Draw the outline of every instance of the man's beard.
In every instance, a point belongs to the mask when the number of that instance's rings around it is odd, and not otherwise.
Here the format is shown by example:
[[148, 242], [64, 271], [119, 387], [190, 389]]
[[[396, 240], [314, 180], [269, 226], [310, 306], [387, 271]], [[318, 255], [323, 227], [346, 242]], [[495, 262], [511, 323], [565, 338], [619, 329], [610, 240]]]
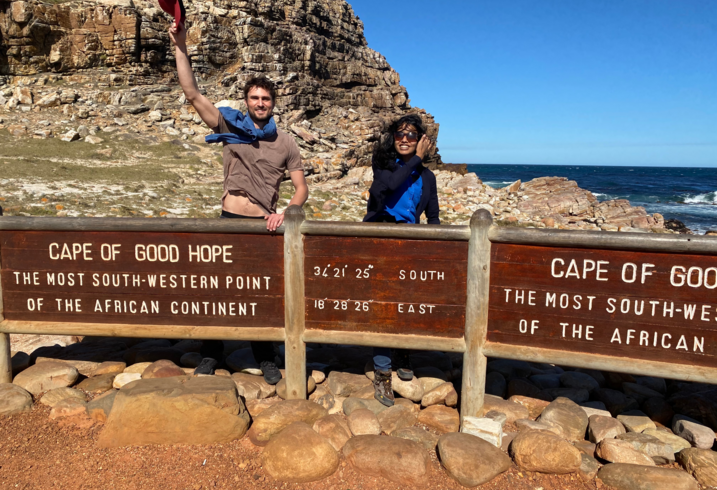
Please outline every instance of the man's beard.
[[247, 109], [247, 111], [252, 120], [256, 123], [268, 123], [268, 122], [273, 116], [273, 109], [272, 111], [268, 111], [267, 116], [263, 118], [259, 118], [254, 111]]

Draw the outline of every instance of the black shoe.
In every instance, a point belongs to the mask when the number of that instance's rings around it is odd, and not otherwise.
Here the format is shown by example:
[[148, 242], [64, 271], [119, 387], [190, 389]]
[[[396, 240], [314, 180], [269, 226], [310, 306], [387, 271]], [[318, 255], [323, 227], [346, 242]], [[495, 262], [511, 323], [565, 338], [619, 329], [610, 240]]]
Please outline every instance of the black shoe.
[[260, 369], [262, 370], [264, 379], [268, 384], [273, 385], [277, 384], [282, 378], [281, 372], [277, 367], [275, 363], [270, 361], [265, 361], [260, 363]]
[[213, 375], [215, 366], [219, 363], [215, 359], [207, 357], [208, 358], [203, 358], [201, 362], [194, 372], [195, 375], [201, 374], [206, 375]]
[[373, 397], [385, 406], [390, 407], [394, 406], [394, 394], [392, 388], [391, 373], [390, 371], [386, 372], [375, 370], [373, 384], [375, 392]]
[[414, 376], [410, 359], [408, 351], [403, 349], [395, 349], [393, 357], [393, 363], [397, 369], [397, 375], [400, 380], [405, 381], [411, 381]]

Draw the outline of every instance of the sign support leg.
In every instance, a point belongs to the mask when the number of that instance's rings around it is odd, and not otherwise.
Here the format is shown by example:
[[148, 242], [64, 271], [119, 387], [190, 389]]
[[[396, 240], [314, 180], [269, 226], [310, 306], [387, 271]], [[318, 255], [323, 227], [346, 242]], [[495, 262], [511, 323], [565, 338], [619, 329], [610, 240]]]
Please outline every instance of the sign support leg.
[[488, 231], [492, 224], [492, 217], [488, 210], [479, 209], [472, 216], [470, 222], [471, 235], [469, 243], [467, 279], [467, 294], [465, 336], [466, 348], [463, 358], [463, 366], [461, 396], [461, 426], [465, 416], [478, 416], [483, 405], [484, 401], [487, 359], [483, 353], [483, 347], [486, 341], [488, 315], [490, 267], [490, 252], [491, 244], [488, 238]]
[[304, 254], [303, 237], [300, 230], [301, 225], [305, 218], [304, 210], [296, 205], [292, 205], [285, 211], [284, 256], [285, 304], [285, 329], [286, 333], [285, 348], [285, 356], [287, 399], [307, 399], [306, 354], [306, 346], [302, 338], [305, 329]]
[[0, 333], [0, 383], [12, 383], [12, 366], [10, 346], [10, 335], [6, 333]]

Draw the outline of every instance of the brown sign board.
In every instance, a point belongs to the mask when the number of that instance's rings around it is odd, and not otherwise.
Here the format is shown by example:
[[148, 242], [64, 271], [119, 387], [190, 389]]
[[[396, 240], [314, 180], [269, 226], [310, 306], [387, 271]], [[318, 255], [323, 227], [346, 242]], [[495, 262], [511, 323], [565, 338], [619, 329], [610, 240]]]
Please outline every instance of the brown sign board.
[[266, 235], [133, 232], [3, 231], [0, 235], [1, 276], [5, 318], [9, 320], [171, 325], [204, 325], [242, 327], [284, 327], [284, 276], [283, 237]]
[[463, 336], [465, 325], [467, 259], [468, 243], [431, 240], [411, 240], [388, 238], [306, 236], [304, 241], [305, 267], [306, 328], [339, 331], [424, 335], [459, 338]]
[[487, 341], [497, 343], [553, 349], [578, 353], [600, 354], [637, 359], [714, 367], [717, 363], [717, 260], [715, 256], [548, 247], [493, 243], [491, 249], [491, 275]]

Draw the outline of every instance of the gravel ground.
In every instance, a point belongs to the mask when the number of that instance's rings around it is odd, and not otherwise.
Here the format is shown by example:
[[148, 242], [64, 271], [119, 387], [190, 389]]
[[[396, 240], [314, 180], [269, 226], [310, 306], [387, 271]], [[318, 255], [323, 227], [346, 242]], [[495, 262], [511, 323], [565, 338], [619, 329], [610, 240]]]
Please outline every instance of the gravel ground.
[[[96, 440], [103, 426], [97, 425], [89, 429], [81, 429], [66, 422], [62, 423], [48, 419], [49, 408], [37, 404], [32, 411], [0, 419], [0, 489], [144, 489], [193, 490], [217, 488], [248, 489], [375, 490], [407, 489], [387, 480], [371, 477], [354, 471], [342, 460], [340, 468], [334, 475], [324, 480], [307, 484], [291, 484], [274, 481], [261, 467], [261, 448], [256, 447], [246, 438], [231, 443], [202, 446], [147, 446], [106, 449], [97, 447]], [[519, 490], [585, 490], [608, 488], [595, 481], [585, 482], [575, 475], [546, 475], [518, 471], [515, 467], [480, 488], [494, 490], [504, 489]], [[448, 476], [432, 452], [433, 472], [425, 488], [438, 489], [465, 489]]]

